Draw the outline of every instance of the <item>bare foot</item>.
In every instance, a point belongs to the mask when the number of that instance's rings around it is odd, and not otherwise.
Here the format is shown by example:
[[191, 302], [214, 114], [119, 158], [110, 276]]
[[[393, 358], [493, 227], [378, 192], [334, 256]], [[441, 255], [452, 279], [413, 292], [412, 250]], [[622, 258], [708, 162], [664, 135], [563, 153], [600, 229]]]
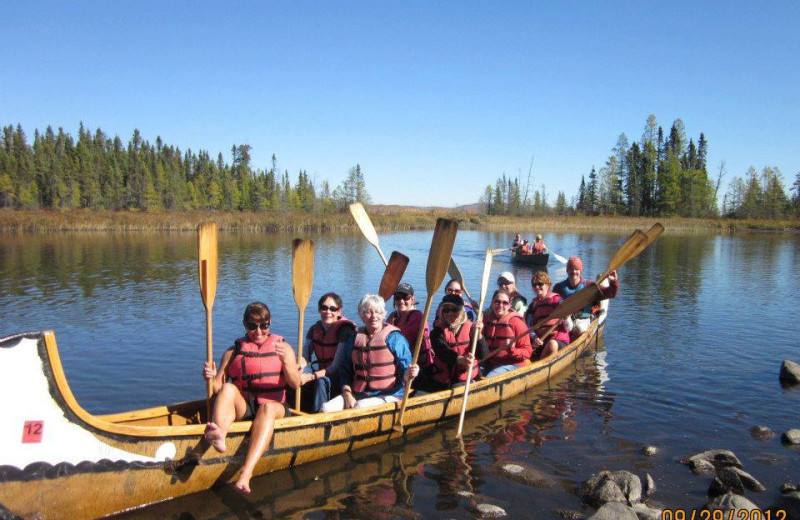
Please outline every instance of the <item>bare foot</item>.
[[249, 485], [251, 474], [249, 473], [242, 472], [239, 477], [235, 484], [235, 488], [239, 491], [244, 494], [249, 494], [251, 491]]
[[215, 450], [221, 453], [226, 451], [225, 437], [226, 437], [225, 433], [215, 423], [211, 422], [207, 424], [204, 435], [206, 440], [213, 446]]

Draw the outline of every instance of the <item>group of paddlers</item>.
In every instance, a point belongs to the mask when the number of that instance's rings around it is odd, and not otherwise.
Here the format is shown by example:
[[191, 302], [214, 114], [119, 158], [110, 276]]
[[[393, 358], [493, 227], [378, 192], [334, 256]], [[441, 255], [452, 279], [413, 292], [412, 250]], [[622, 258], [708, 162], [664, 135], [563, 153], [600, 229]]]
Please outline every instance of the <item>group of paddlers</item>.
[[[218, 369], [215, 363], [205, 363], [203, 376], [213, 382], [214, 400], [212, 415], [204, 436], [217, 451], [224, 452], [227, 432], [234, 420], [252, 420], [251, 439], [236, 488], [246, 493], [256, 463], [269, 445], [276, 419], [288, 416], [287, 393], [301, 392], [304, 412], [330, 412], [350, 408], [362, 408], [401, 400], [408, 380], [417, 393], [441, 391], [466, 383], [467, 378], [494, 377], [554, 354], [587, 329], [600, 308], [596, 302], [564, 320], [547, 320], [563, 299], [592, 283], [582, 277], [582, 260], [572, 256], [567, 263], [567, 278], [553, 286], [547, 273], [538, 271], [531, 278], [533, 297], [530, 303], [518, 292], [514, 275], [504, 271], [497, 279], [498, 286], [481, 321], [476, 320], [475, 302], [462, 297], [463, 286], [456, 280], [448, 281], [431, 330], [416, 305], [413, 287], [406, 283], [399, 284], [393, 295], [394, 310], [386, 317], [386, 302], [377, 294], [367, 294], [359, 301], [357, 312], [364, 326], [359, 326], [342, 315], [343, 301], [337, 293], [326, 293], [318, 301], [319, 320], [309, 329], [304, 341], [302, 358], [298, 361], [291, 346], [271, 331], [271, 314], [266, 304], [258, 302], [250, 303], [244, 311], [243, 321], [246, 331], [223, 355]], [[611, 271], [606, 286], [600, 288], [600, 300], [615, 297], [619, 286], [617, 272]], [[412, 363], [411, 347], [422, 329], [423, 336], [417, 363]], [[471, 356], [471, 342], [476, 338], [476, 357]], [[540, 336], [545, 328], [552, 329], [551, 334]], [[547, 327], [534, 330], [534, 324]]]
[[523, 240], [520, 234], [516, 234], [515, 239], [512, 244], [511, 249], [512, 252], [519, 255], [535, 255], [545, 253], [548, 249], [544, 242], [541, 234], [537, 234], [533, 243], [530, 243], [527, 239]]

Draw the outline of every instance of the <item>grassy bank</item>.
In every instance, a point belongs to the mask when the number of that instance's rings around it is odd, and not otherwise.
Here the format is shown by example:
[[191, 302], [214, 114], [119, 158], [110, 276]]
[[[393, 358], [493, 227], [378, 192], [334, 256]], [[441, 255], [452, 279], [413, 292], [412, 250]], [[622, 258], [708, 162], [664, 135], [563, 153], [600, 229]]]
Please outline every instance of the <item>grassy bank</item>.
[[[74, 210], [70, 211], [24, 211], [0, 210], [0, 231], [7, 233], [104, 232], [179, 232], [194, 231], [201, 222], [216, 221], [224, 232], [357, 232], [358, 229], [349, 213], [325, 214], [297, 213], [234, 213], [212, 212], [157, 213]], [[460, 220], [460, 228], [500, 231], [516, 231], [527, 234], [539, 232], [603, 231], [626, 232], [636, 228], [647, 228], [657, 220], [663, 223], [669, 232], [732, 232], [752, 230], [773, 231], [800, 231], [800, 221], [755, 221], [670, 218], [661, 219], [624, 217], [520, 217], [488, 216], [458, 210], [405, 208], [373, 206], [367, 209], [377, 229], [385, 231], [432, 229], [438, 216]]]

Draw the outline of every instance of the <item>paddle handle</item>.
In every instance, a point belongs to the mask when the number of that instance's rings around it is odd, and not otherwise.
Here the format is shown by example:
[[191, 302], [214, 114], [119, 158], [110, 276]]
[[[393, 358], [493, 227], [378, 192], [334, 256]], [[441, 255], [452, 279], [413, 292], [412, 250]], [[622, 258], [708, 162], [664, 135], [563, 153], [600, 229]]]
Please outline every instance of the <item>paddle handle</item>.
[[[462, 433], [467, 404], [467, 400], [469, 393], [473, 369], [471, 365], [468, 370], [464, 393], [462, 401], [462, 407], [460, 413], [456, 437], [460, 438]], [[474, 360], [479, 335], [477, 329], [473, 329], [474, 333], [471, 340], [470, 353], [470, 358]], [[481, 309], [476, 317], [476, 323], [480, 323], [483, 318], [483, 313]]]
[[388, 261], [378, 244], [374, 244], [376, 249], [378, 252], [386, 268], [388, 265]]
[[[298, 320], [299, 322], [298, 333], [297, 356], [297, 362], [299, 368], [302, 358], [303, 338], [304, 314], [305, 307], [301, 308], [303, 309], [299, 309], [299, 316]], [[302, 385], [296, 389], [295, 396], [295, 410], [300, 412], [301, 400], [301, 395]]]
[[[213, 364], [212, 324], [212, 313], [211, 308], [206, 308], [206, 359], [209, 365]], [[206, 406], [207, 412], [207, 416], [209, 423], [212, 419], [212, 405], [211, 407], [213, 392], [213, 387], [214, 383], [213, 378], [207, 379], [207, 401]]]
[[[425, 326], [428, 318], [430, 309], [432, 304], [433, 294], [429, 294], [427, 298], [420, 330], [415, 343], [411, 364], [416, 364], [418, 359], [424, 337]], [[403, 398], [400, 408], [397, 420], [395, 421], [394, 428], [397, 431], [402, 431], [404, 414], [406, 407], [408, 397], [410, 393], [412, 380], [411, 378], [407, 378], [405, 382]]]

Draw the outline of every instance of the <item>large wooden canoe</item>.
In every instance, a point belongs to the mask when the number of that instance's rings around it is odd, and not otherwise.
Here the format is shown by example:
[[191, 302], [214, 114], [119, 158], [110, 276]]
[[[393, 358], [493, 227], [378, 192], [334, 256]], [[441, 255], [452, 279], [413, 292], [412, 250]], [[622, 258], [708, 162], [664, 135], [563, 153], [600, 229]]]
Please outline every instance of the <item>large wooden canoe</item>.
[[[0, 391], [3, 422], [0, 426], [0, 516], [46, 519], [91, 519], [200, 491], [234, 481], [244, 458], [250, 422], [234, 422], [228, 437], [228, 450], [220, 455], [203, 439], [205, 400], [102, 416], [89, 414], [75, 400], [63, 371], [53, 331], [15, 335], [0, 339]], [[398, 435], [392, 428], [400, 403], [391, 403], [371, 408], [288, 418], [277, 421], [271, 445], [254, 470], [256, 475], [284, 469], [389, 440]], [[605, 321], [604, 311], [587, 332], [556, 355], [495, 378], [478, 381], [471, 386], [467, 409], [476, 410], [509, 398], [553, 377], [599, 343]], [[408, 399], [404, 422], [406, 435], [429, 428], [460, 415], [464, 387]]]
[[518, 254], [512, 251], [511, 258], [512, 263], [542, 267], [546, 267], [549, 260], [549, 254], [545, 253], [526, 255]]

